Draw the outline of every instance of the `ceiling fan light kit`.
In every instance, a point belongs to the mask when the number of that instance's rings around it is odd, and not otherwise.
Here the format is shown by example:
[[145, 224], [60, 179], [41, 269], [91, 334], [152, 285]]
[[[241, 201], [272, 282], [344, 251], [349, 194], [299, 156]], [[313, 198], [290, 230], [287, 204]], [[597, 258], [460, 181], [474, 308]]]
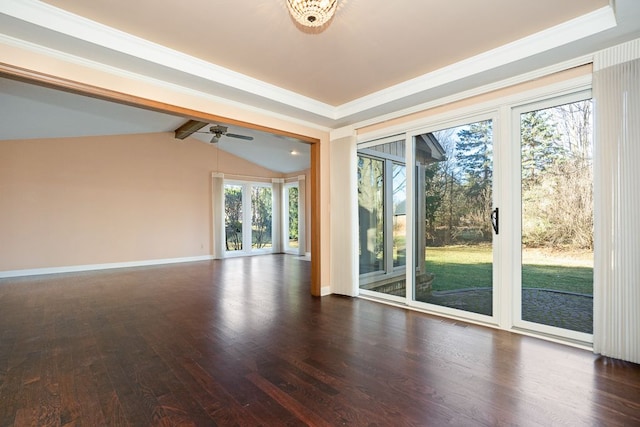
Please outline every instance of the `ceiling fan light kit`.
[[327, 23], [333, 16], [337, 7], [337, 0], [286, 0], [289, 11], [293, 18], [300, 24], [306, 27], [320, 27]]
[[217, 143], [222, 135], [223, 135], [227, 133], [227, 127], [226, 127], [219, 125], [215, 125], [217, 126], [212, 126], [209, 128], [209, 132], [214, 135], [213, 136], [210, 141], [210, 143]]

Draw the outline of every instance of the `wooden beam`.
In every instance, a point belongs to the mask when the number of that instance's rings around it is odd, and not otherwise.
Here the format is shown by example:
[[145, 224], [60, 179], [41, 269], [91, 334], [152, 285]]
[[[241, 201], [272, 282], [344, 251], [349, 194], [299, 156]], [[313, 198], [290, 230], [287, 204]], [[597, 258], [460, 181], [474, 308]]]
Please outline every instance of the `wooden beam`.
[[183, 140], [207, 125], [207, 122], [204, 122], [196, 120], [190, 120], [185, 123], [175, 130], [175, 138], [178, 139]]
[[321, 230], [320, 223], [321, 219], [320, 174], [320, 143], [311, 144], [310, 172], [311, 176], [311, 247], [311, 294], [314, 296], [321, 296], [321, 264], [320, 259], [321, 253]]

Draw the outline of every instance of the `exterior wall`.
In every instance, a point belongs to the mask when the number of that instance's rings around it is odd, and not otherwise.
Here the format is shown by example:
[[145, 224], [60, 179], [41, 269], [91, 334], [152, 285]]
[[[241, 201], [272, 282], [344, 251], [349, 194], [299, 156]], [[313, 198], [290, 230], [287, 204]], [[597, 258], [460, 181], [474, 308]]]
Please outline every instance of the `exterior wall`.
[[175, 140], [172, 133], [149, 134], [80, 138], [0, 141], [0, 237], [0, 271], [205, 256], [211, 254], [211, 172], [239, 173], [270, 178], [280, 175], [193, 139]]

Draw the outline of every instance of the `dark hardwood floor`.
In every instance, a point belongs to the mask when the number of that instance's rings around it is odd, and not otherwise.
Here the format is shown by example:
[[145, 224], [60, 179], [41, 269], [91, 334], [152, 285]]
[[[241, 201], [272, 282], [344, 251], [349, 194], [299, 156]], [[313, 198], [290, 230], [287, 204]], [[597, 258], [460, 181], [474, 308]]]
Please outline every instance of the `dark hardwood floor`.
[[317, 299], [309, 295], [309, 263], [289, 256], [276, 255], [162, 266], [0, 280], [0, 426], [200, 425], [241, 426], [265, 425], [355, 426], [610, 425], [640, 425], [640, 366], [595, 356], [589, 352], [501, 331], [446, 320], [361, 299], [332, 296]]

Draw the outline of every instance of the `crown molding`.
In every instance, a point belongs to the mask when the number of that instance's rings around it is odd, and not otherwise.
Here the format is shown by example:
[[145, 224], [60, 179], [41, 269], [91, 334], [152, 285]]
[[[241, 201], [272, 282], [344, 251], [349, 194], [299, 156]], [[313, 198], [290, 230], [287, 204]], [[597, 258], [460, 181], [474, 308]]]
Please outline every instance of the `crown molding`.
[[[25, 22], [80, 40], [161, 66], [197, 77], [334, 121], [342, 120], [408, 97], [485, 72], [552, 49], [598, 33], [617, 26], [613, 7], [607, 6], [540, 32], [429, 73], [337, 106], [333, 106], [230, 70], [98, 23], [36, 0], [3, 0], [0, 4], [0, 12]], [[174, 90], [179, 87], [184, 91], [196, 91], [154, 78], [129, 72], [101, 63], [73, 56], [74, 62], [91, 62], [91, 67], [133, 75], [138, 79], [171, 86]], [[219, 102], [240, 104], [244, 108], [256, 108], [246, 104], [198, 92], [202, 96], [213, 97]], [[62, 55], [68, 60], [71, 55], [49, 49], [48, 54]]]
[[316, 100], [208, 62], [107, 26], [36, 0], [3, 0], [0, 4], [0, 12], [17, 19], [62, 34], [159, 65], [253, 94], [328, 118], [334, 118], [335, 111], [334, 107]]
[[532, 56], [617, 26], [613, 7], [606, 6], [595, 11], [521, 39], [418, 77], [371, 94], [344, 104], [336, 108], [336, 116], [340, 118], [345, 117], [418, 93], [440, 86]]

